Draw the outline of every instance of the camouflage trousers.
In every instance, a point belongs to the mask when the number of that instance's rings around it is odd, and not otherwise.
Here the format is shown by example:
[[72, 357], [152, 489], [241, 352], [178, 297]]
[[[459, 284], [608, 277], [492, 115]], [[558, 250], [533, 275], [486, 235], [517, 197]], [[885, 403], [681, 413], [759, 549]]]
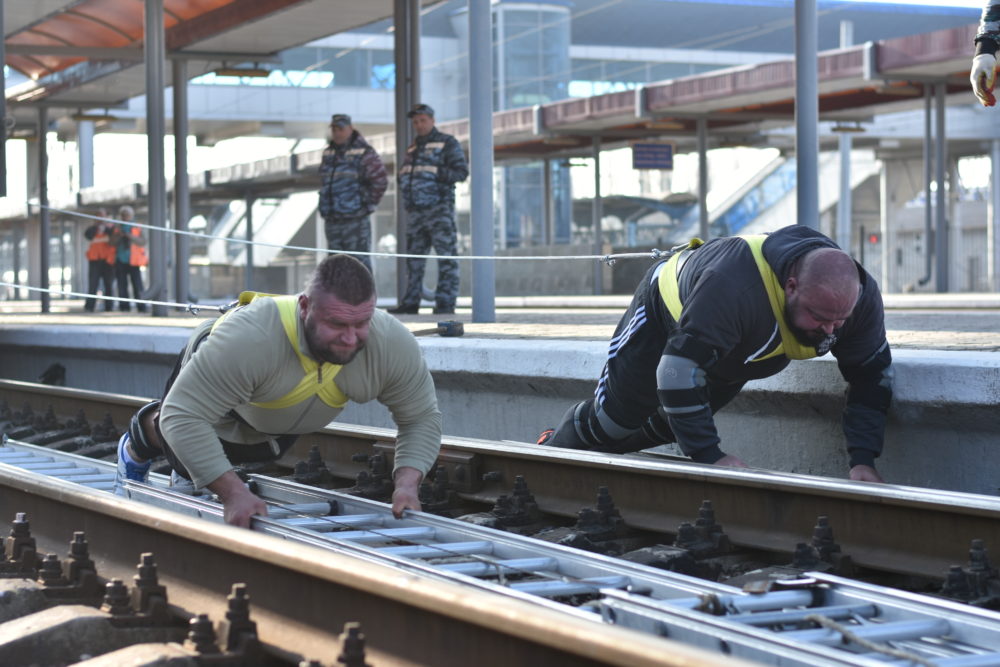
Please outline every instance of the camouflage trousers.
[[[409, 211], [407, 225], [407, 254], [427, 254], [432, 245], [438, 256], [456, 256], [456, 228], [453, 207], [439, 207], [434, 209]], [[435, 306], [441, 309], [453, 309], [459, 291], [459, 269], [457, 261], [438, 259], [438, 277], [435, 295]], [[400, 305], [419, 305], [421, 299], [426, 260], [422, 258], [407, 258], [408, 279], [406, 292]]]
[[[328, 246], [331, 250], [371, 252], [371, 233], [370, 214], [357, 217], [325, 218], [325, 232]], [[357, 259], [364, 263], [370, 271], [373, 269], [370, 255], [352, 255]]]

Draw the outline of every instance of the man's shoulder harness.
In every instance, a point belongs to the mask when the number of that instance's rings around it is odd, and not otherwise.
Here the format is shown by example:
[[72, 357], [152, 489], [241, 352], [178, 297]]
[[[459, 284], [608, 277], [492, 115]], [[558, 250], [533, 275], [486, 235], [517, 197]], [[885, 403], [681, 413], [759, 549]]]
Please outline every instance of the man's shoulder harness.
[[211, 328], [212, 332], [227, 318], [242, 307], [262, 298], [272, 299], [278, 308], [280, 318], [288, 340], [300, 362], [304, 374], [297, 386], [284, 396], [273, 401], [250, 403], [256, 407], [268, 409], [282, 409], [302, 402], [315, 395], [328, 405], [335, 408], [343, 408], [349, 400], [334, 382], [334, 377], [342, 370], [342, 365], [327, 364], [329, 370], [324, 374], [324, 363], [319, 363], [303, 353], [299, 345], [298, 295], [274, 295], [252, 292], [242, 292], [236, 307], [229, 310], [216, 320]]
[[[806, 359], [819, 356], [815, 348], [801, 345], [792, 333], [785, 319], [785, 297], [784, 290], [777, 276], [764, 257], [762, 248], [766, 235], [756, 235], [740, 236], [750, 249], [776, 321], [776, 326], [781, 335], [781, 344], [771, 353], [751, 360], [757, 362], [783, 354], [790, 359]], [[661, 297], [674, 320], [679, 322], [683, 309], [678, 282], [679, 270], [690, 254], [703, 244], [702, 240], [695, 238], [685, 247], [674, 253], [660, 272], [659, 279], [659, 288]]]

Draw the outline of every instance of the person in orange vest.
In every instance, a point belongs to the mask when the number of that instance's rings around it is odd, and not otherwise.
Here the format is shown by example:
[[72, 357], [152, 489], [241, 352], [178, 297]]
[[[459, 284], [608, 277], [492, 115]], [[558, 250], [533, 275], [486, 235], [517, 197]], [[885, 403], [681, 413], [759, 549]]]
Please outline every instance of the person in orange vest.
[[[111, 235], [115, 225], [98, 219], [84, 230], [84, 235], [90, 242], [86, 252], [86, 257], [88, 261], [88, 294], [97, 295], [98, 289], [102, 289], [102, 295], [108, 297], [113, 296], [114, 266], [116, 253], [111, 241]], [[85, 300], [84, 309], [88, 312], [94, 312], [97, 300], [91, 297]], [[109, 300], [104, 300], [104, 311], [113, 311], [113, 302]], [[97, 210], [97, 217], [108, 218], [108, 213], [104, 208]]]
[[[141, 268], [149, 263], [145, 249], [146, 239], [141, 229], [127, 223], [134, 221], [134, 209], [130, 206], [124, 205], [119, 208], [118, 215], [120, 222], [116, 227], [112, 240], [116, 247], [115, 273], [118, 285], [118, 296], [124, 300], [119, 303], [120, 311], [130, 311], [128, 284], [131, 280], [133, 299], [140, 299], [143, 291]], [[146, 304], [138, 303], [135, 308], [140, 312], [146, 312]]]

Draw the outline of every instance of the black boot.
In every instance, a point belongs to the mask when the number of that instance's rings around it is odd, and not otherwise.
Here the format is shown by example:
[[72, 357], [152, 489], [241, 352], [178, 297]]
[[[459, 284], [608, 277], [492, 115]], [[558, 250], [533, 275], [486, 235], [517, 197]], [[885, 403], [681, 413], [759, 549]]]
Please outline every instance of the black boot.
[[587, 450], [592, 449], [578, 434], [575, 424], [579, 417], [585, 410], [585, 406], [590, 401], [585, 401], [571, 406], [567, 411], [558, 425], [553, 429], [548, 429], [541, 434], [537, 443], [552, 447]]

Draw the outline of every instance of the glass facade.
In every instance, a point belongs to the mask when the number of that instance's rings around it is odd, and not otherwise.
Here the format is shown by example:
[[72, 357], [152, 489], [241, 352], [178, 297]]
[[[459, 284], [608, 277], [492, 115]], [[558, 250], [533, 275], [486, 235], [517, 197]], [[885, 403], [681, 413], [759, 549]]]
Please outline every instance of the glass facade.
[[494, 61], [499, 63], [496, 80], [495, 105], [497, 109], [523, 107], [564, 99], [567, 95], [570, 70], [569, 48], [570, 44], [569, 10], [565, 6], [540, 4], [502, 3], [495, 6], [494, 15], [497, 50]]
[[[570, 10], [566, 4], [503, 2], [494, 5], [494, 108], [500, 110], [530, 106], [567, 98], [571, 74], [570, 43]], [[502, 215], [499, 243], [500, 247], [516, 247], [546, 243], [545, 167], [541, 161], [503, 168], [499, 200]], [[568, 167], [560, 160], [552, 163], [552, 212], [553, 238], [566, 243], [570, 238], [572, 199]]]

